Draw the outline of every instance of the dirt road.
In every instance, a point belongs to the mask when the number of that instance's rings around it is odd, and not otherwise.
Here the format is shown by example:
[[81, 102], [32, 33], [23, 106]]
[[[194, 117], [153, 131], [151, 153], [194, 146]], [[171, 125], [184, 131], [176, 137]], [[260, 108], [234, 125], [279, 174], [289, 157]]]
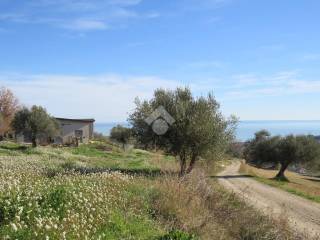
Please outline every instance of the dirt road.
[[272, 213], [275, 217], [278, 215], [283, 213], [289, 220], [291, 226], [301, 232], [306, 232], [312, 235], [320, 235], [320, 204], [312, 202], [303, 198], [273, 187], [257, 182], [249, 176], [238, 173], [240, 161], [229, 166], [222, 172], [218, 176], [219, 182], [228, 189], [232, 190], [237, 194], [241, 196], [251, 204], [257, 208], [268, 214]]

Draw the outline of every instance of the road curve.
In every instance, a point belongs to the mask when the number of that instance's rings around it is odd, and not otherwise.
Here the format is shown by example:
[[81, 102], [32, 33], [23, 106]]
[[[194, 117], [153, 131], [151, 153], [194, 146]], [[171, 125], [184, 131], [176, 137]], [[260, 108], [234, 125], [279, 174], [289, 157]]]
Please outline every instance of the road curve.
[[320, 204], [308, 200], [284, 191], [274, 187], [272, 187], [256, 181], [248, 176], [242, 174], [238, 172], [240, 166], [240, 162], [236, 162], [227, 167], [226, 169], [217, 176], [219, 181], [222, 185], [245, 199], [250, 204], [268, 214], [272, 214], [276, 216], [283, 213], [288, 219], [291, 226], [292, 227], [300, 232], [305, 232], [313, 236], [320, 236]]

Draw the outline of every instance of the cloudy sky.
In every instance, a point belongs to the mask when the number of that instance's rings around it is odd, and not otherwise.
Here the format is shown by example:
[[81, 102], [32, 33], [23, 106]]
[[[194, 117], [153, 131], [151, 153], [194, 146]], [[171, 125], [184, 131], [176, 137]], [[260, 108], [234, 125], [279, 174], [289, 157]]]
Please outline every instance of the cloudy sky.
[[259, 1], [245, 0], [63, 0], [0, 0], [0, 85], [11, 88], [23, 103], [29, 106], [33, 104], [42, 105], [53, 115], [63, 117], [94, 117], [99, 122], [114, 122], [127, 120], [127, 113], [134, 108], [133, 101], [135, 97], [149, 98], [156, 87], [171, 88], [178, 86], [189, 86], [197, 96], [213, 92], [219, 102], [225, 115], [235, 114], [243, 120], [308, 120], [320, 119], [320, 33], [319, 29], [320, 17], [320, 2], [316, 0], [301, 1], [295, 0], [263, 0]]

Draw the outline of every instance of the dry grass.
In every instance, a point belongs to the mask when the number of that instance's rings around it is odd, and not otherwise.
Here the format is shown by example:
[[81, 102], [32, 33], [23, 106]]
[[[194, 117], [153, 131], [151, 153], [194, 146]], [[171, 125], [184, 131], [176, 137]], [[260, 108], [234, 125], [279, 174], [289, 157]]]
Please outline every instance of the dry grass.
[[179, 171], [179, 165], [175, 158], [172, 156], [168, 156], [166, 155], [162, 152], [159, 151], [157, 152], [152, 153], [150, 160], [150, 166], [151, 164], [154, 168], [159, 169], [164, 173], [177, 172]]
[[155, 216], [169, 229], [181, 229], [187, 232], [195, 234], [202, 239], [218, 240], [223, 239], [283, 239], [305, 239], [290, 230], [285, 219], [274, 220], [261, 214], [246, 204], [233, 194], [226, 191], [215, 181], [207, 178], [207, 173], [203, 170], [198, 168], [189, 175], [182, 179], [178, 179], [170, 176], [163, 177], [154, 181], [153, 186], [158, 194], [154, 196], [153, 204], [155, 211]]
[[[43, 148], [20, 150], [20, 146], [14, 146], [3, 148], [0, 152], [0, 166], [2, 173], [0, 180], [0, 239], [44, 239], [48, 237], [52, 239], [183, 239], [196, 239], [193, 234], [202, 239], [218, 240], [239, 239], [247, 240], [254, 239], [300, 239], [300, 237], [290, 231], [283, 219], [276, 221], [262, 215], [247, 205], [236, 196], [227, 192], [214, 180], [207, 177], [221, 170], [229, 161], [222, 161], [216, 162], [212, 165], [207, 165], [204, 161], [199, 163], [194, 171], [183, 179], [177, 177], [179, 166], [173, 157], [158, 153], [152, 153], [141, 150], [133, 150], [129, 152], [122, 152], [117, 150], [105, 151], [92, 144], [77, 149], [57, 148]], [[84, 174], [61, 167], [68, 166], [77, 168], [105, 170]], [[185, 236], [182, 238], [171, 238], [170, 230], [178, 230], [176, 235]], [[150, 178], [145, 170], [157, 170], [157, 174]], [[115, 171], [112, 167], [129, 170], [128, 174]]]
[[242, 162], [240, 168], [240, 172], [254, 176], [258, 180], [272, 186], [278, 187], [282, 189], [317, 202], [320, 202], [320, 179], [300, 175], [296, 173], [288, 171], [285, 173], [287, 178], [290, 181], [286, 182], [279, 181], [272, 179], [277, 175], [277, 170], [270, 170], [262, 169], [254, 167]]

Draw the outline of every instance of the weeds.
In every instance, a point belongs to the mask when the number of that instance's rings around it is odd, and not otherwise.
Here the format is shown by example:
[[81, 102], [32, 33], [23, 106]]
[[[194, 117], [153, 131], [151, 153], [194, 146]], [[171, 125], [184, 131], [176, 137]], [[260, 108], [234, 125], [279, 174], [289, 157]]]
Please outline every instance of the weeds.
[[2, 173], [0, 177], [0, 239], [131, 239], [186, 240], [205, 239], [216, 240], [241, 239], [245, 240], [256, 239], [300, 239], [297, 235], [288, 230], [285, 220], [274, 220], [263, 216], [248, 206], [234, 195], [227, 192], [215, 181], [208, 178], [208, 173], [202, 169], [220, 170], [225, 161], [210, 167], [199, 161], [199, 167], [182, 179], [177, 177], [178, 165], [173, 157], [139, 150], [124, 152], [109, 143], [94, 142], [79, 149], [39, 147], [28, 153], [21, 150], [18, 145], [9, 146], [10, 149], [0, 147], [0, 151], [9, 151], [0, 157], [0, 168]]
[[272, 239], [276, 240], [283, 239], [304, 239], [296, 233], [290, 231], [286, 221], [282, 219], [276, 220], [266, 217], [247, 205], [232, 193], [227, 192], [215, 182], [208, 180], [205, 173], [200, 169], [196, 169], [193, 173], [180, 180], [170, 177], [163, 178], [155, 183], [155, 187], [160, 193], [154, 198], [154, 204], [155, 214], [166, 224], [168, 229], [173, 229], [177, 228], [198, 236], [202, 239], [241, 239], [245, 240], [256, 239]]
[[273, 187], [276, 187], [296, 195], [316, 202], [320, 203], [320, 187], [319, 183], [313, 181], [304, 177], [297, 174], [288, 172], [288, 178], [285, 182], [278, 179], [273, 178], [274, 172], [276, 171], [271, 170], [259, 169], [248, 165], [242, 162], [240, 168], [240, 172], [248, 174], [252, 176], [258, 181]]

